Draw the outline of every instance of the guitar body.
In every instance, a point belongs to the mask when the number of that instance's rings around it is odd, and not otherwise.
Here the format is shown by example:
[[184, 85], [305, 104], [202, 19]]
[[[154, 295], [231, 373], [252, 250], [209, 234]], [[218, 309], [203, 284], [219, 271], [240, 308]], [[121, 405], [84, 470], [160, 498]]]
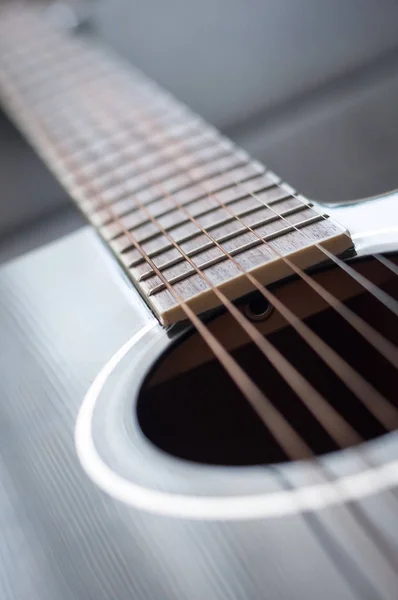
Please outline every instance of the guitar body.
[[396, 402], [398, 229], [397, 194], [341, 206], [325, 207], [305, 199], [138, 74], [129, 72], [98, 50], [65, 34], [11, 6], [1, 27], [0, 95], [9, 113], [92, 224], [0, 267], [1, 394], [0, 411], [0, 598], [6, 600], [175, 600], [292, 600], [395, 600], [398, 596], [398, 414]]
[[[179, 458], [159, 449], [142, 433], [136, 413], [140, 387], [158, 356], [173, 343], [171, 336], [160, 326], [92, 230], [88, 227], [4, 266], [0, 271], [2, 348], [1, 365], [2, 397], [2, 528], [2, 598], [234, 598], [393, 598], [391, 567], [383, 563], [367, 531], [361, 528], [345, 504], [327, 497], [318, 510], [309, 511], [289, 495], [289, 487], [311, 486], [317, 480], [304, 463], [256, 466], [203, 464]], [[393, 545], [397, 542], [396, 494], [385, 480], [375, 494], [360, 491], [356, 500]], [[369, 453], [380, 466], [398, 459], [396, 433], [369, 444]], [[357, 455], [347, 451], [326, 458], [336, 474], [360, 473], [364, 468]], [[119, 351], [119, 357], [101, 382], [97, 376]], [[86, 396], [96, 378], [98, 385], [91, 396]], [[90, 476], [82, 469], [78, 455]], [[168, 415], [178, 423], [178, 415]]]

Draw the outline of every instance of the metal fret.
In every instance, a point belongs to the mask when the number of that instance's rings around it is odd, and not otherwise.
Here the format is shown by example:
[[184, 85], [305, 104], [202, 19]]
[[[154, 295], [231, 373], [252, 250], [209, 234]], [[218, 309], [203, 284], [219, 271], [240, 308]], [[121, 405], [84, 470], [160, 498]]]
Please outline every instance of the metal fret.
[[[267, 205], [272, 206], [285, 200], [291, 196], [278, 186], [272, 186], [272, 195], [267, 193]], [[180, 237], [175, 240], [178, 244], [182, 244], [197, 237], [203, 233], [199, 231], [196, 231]], [[206, 227], [206, 230], [210, 231], [216, 227], [224, 225], [234, 220], [233, 216], [224, 218]], [[153, 251], [148, 251], [148, 256], [152, 258], [174, 246], [169, 242]], [[181, 221], [164, 229], [169, 232], [171, 232], [182, 225], [189, 223], [189, 219], [182, 213], [178, 213], [181, 215]], [[242, 195], [236, 197], [232, 196], [230, 200], [225, 200], [225, 205], [231, 205], [240, 200]], [[131, 263], [127, 266], [133, 267], [145, 260], [141, 256]], [[143, 243], [147, 242], [161, 236], [161, 231], [158, 235], [149, 236], [141, 242]], [[119, 245], [119, 249], [122, 254], [127, 252], [131, 249], [131, 245], [128, 245], [123, 248]], [[263, 190], [257, 193], [259, 202], [261, 202], [261, 197], [264, 192], [269, 190]], [[259, 210], [264, 208], [265, 204], [259, 204], [255, 208]], [[214, 209], [203, 211], [203, 215], [210, 213], [214, 211]], [[197, 217], [202, 215], [191, 212], [192, 216]], [[237, 216], [244, 216], [244, 213], [237, 213]], [[220, 204], [216, 207], [220, 210]], [[301, 203], [304, 207], [308, 205]], [[179, 211], [175, 207], [174, 211]], [[246, 198], [251, 197], [246, 195]]]
[[[150, 158], [166, 156], [169, 149], [171, 154], [174, 146], [186, 144], [188, 151], [191, 143], [199, 137], [205, 137], [214, 135], [211, 131], [203, 132], [199, 127], [197, 122], [182, 125], [170, 128], [165, 132], [154, 135], [149, 138], [131, 141], [131, 137], [123, 141], [119, 142], [120, 146], [116, 147], [118, 137], [109, 138], [78, 152], [71, 152], [70, 160], [79, 162], [79, 169], [70, 173], [71, 181], [78, 183], [80, 179], [91, 175], [91, 169], [112, 168], [109, 161], [115, 165], [115, 170], [126, 162], [134, 161], [138, 165], [142, 163], [145, 168], [145, 160]], [[98, 209], [98, 203], [86, 202], [87, 210], [91, 212]], [[124, 157], [124, 162], [120, 158], [121, 152]], [[123, 139], [127, 135], [123, 133]]]
[[[251, 290], [248, 280], [217, 244], [266, 284], [288, 274], [288, 268], [275, 253], [276, 246], [303, 268], [320, 260], [313, 245], [320, 242], [333, 252], [341, 252], [353, 244], [341, 227], [313, 211], [310, 204], [297, 197], [292, 189], [234, 145], [145, 77], [94, 46], [52, 29], [35, 11], [16, 7], [2, 15], [0, 22], [0, 95], [11, 116], [25, 133], [114, 252], [161, 320], [166, 324], [184, 317], [183, 311], [148, 261], [152, 261], [181, 297], [198, 313], [217, 305], [217, 299], [189, 261], [191, 261], [230, 297], [241, 296]], [[253, 227], [262, 239], [255, 237], [237, 218]], [[313, 241], [299, 233], [304, 228]], [[221, 204], [234, 209], [234, 217]]]
[[[188, 170], [189, 163], [194, 167], [210, 164], [215, 165], [215, 159], [232, 159], [232, 155], [227, 153], [230, 149], [231, 145], [223, 144], [209, 146], [203, 150], [200, 149], [184, 155], [187, 166], [182, 165], [179, 158], [162, 164], [157, 167], [151, 167], [146, 170], [140, 170], [135, 168], [134, 163], [131, 164], [124, 174], [118, 169], [119, 172], [111, 175], [103, 176], [100, 186], [103, 195], [107, 197], [111, 190], [119, 190], [117, 200], [120, 200], [120, 182], [124, 176], [128, 178], [124, 184], [124, 194], [131, 195], [148, 188], [156, 184], [162, 185], [165, 179], [185, 172], [189, 177], [193, 178], [192, 170]], [[94, 177], [93, 186], [98, 186], [98, 181]]]
[[[267, 218], [261, 219], [251, 224], [251, 228], [255, 229], [263, 225], [269, 224], [275, 221], [281, 220], [281, 217], [287, 217], [296, 213], [301, 212], [307, 208], [305, 204], [285, 211], [279, 215], [275, 215]], [[239, 236], [246, 231], [245, 226], [241, 226], [236, 231], [228, 233], [216, 239], [216, 241], [221, 244], [224, 242], [231, 240]], [[182, 254], [179, 257], [157, 266], [160, 271], [161, 271], [186, 261]], [[187, 256], [192, 257], [199, 253], [209, 249], [215, 246], [213, 242], [209, 240], [209, 242], [200, 246], [193, 250], [186, 252]], [[139, 277], [139, 281], [144, 281], [154, 275], [156, 273], [150, 268]], [[249, 214], [247, 210], [236, 214], [240, 217]], [[206, 231], [211, 231], [215, 226], [206, 227]], [[255, 211], [252, 208], [250, 212]]]
[[[260, 245], [265, 241], [270, 241], [287, 234], [296, 230], [318, 222], [326, 218], [322, 215], [318, 214], [313, 217], [295, 224], [295, 226], [287, 226], [281, 230], [274, 232], [262, 237], [261, 239], [256, 238], [256, 239], [229, 252], [230, 256], [235, 256], [243, 252]], [[229, 258], [224, 254], [222, 254], [218, 257], [198, 265], [199, 269], [203, 271]], [[186, 272], [176, 276], [169, 280], [168, 283], [172, 284], [183, 281], [185, 279], [196, 273], [196, 269], [190, 268]], [[163, 283], [151, 289], [148, 293], [150, 296], [166, 289], [166, 285]]]
[[[236, 217], [225, 217], [224, 219], [220, 219], [206, 226], [206, 231], [211, 231], [236, 220]], [[188, 234], [175, 240], [180, 245], [194, 239], [203, 234], [200, 230], [199, 231], [195, 231]], [[251, 214], [260, 210], [264, 210], [264, 205], [260, 204], [258, 206], [242, 211], [236, 213], [236, 216], [243, 217]], [[177, 224], [165, 228], [167, 232], [172, 232], [175, 228], [190, 222], [189, 218], [185, 218]], [[173, 247], [170, 241], [169, 243], [162, 247], [158, 250], [151, 253], [151, 258]], [[269, 205], [274, 205], [290, 197], [284, 194], [281, 198], [270, 202]], [[301, 203], [299, 207], [305, 209], [307, 205]], [[131, 267], [135, 266], [141, 261], [130, 264]], [[151, 238], [154, 239], [155, 235]]]
[[[190, 189], [199, 182], [203, 185], [202, 196], [206, 195], [206, 184], [211, 185], [211, 178], [207, 179], [205, 174], [201, 178], [200, 174], [192, 176], [188, 170], [183, 177], [176, 177], [162, 182], [161, 186], [151, 186], [148, 190], [144, 190], [135, 195], [139, 202], [141, 202], [147, 206], [160, 199], [165, 197], [169, 194], [176, 192], [183, 192]], [[229, 172], [236, 172], [239, 167], [243, 168], [249, 165], [240, 157], [234, 157], [231, 161], [230, 166], [225, 168], [224, 174], [213, 177], [213, 183], [216, 187], [228, 185], [228, 176]], [[189, 201], [184, 204], [188, 204]]]
[[[103, 227], [101, 231], [106, 239], [111, 240], [121, 234], [123, 229], [133, 230], [133, 229], [150, 222], [149, 217], [143, 217], [140, 221], [136, 221], [136, 212], [140, 212], [139, 208], [135, 206], [127, 217], [117, 222], [113, 221], [109, 226]], [[177, 210], [174, 205], [160, 212], [153, 211], [153, 215], [158, 218], [164, 217]], [[177, 224], [173, 223], [166, 229], [170, 230], [174, 228]], [[140, 191], [146, 188], [142, 188], [135, 191]], [[186, 174], [190, 177], [190, 171]], [[205, 211], [204, 214], [209, 211]], [[152, 184], [147, 184], [148, 186]]]
[[[152, 199], [143, 198], [139, 192], [135, 194], [135, 202], [141, 203], [147, 207], [162, 199], [168, 198], [169, 195], [172, 195], [173, 199], [178, 201], [179, 193], [187, 193], [188, 199], [184, 202], [179, 202], [185, 207], [192, 204], [192, 203], [209, 195], [205, 190], [205, 185], [208, 184], [210, 188], [223, 190], [233, 184], [225, 178], [229, 173], [233, 174], [237, 172], [241, 177], [241, 181], [246, 181], [246, 177], [248, 178], [258, 174], [257, 166], [246, 171], [240, 171], [237, 169], [232, 169], [231, 172], [227, 172], [220, 176], [201, 182], [201, 187], [196, 184], [187, 186], [176, 193], [168, 192], [166, 189], [162, 197], [157, 196]], [[138, 228], [147, 226], [144, 224], [135, 228], [135, 234], [141, 245], [159, 237], [161, 232], [153, 227], [149, 227], [150, 231], [141, 235]], [[120, 251], [124, 251], [130, 248], [131, 244], [120, 249]], [[153, 224], [149, 221], [148, 226]], [[253, 165], [247, 165], [249, 168]], [[187, 179], [188, 182], [188, 174]]]
[[196, 117], [188, 118], [181, 111], [176, 111], [165, 118], [166, 123], [162, 124], [161, 118], [157, 120], [153, 118], [147, 125], [144, 120], [137, 119], [138, 124], [134, 127], [130, 127], [123, 123], [113, 125], [102, 123], [97, 128], [90, 122], [90, 118], [86, 117], [80, 120], [71, 118], [63, 117], [63, 126], [53, 130], [44, 117], [43, 122], [52, 130], [52, 134], [62, 138], [62, 144], [65, 149], [71, 148], [81, 150], [92, 147], [98, 139], [98, 134], [108, 142], [111, 148], [117, 143], [132, 141], [134, 142], [145, 141], [149, 136], [154, 135], [154, 123], [158, 122], [159, 134], [166, 128], [169, 136], [181, 137], [181, 129], [200, 127], [200, 122]]

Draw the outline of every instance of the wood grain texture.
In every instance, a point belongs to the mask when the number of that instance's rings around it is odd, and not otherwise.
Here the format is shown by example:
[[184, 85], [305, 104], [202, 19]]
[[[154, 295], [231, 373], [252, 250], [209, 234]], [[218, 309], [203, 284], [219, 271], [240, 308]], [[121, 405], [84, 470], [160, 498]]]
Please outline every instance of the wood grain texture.
[[[353, 245], [343, 228], [319, 215], [278, 178], [203, 122], [141, 75], [94, 46], [52, 29], [33, 13], [17, 9], [3, 14], [1, 48], [0, 93], [13, 118], [112, 248], [163, 323], [167, 324], [186, 318], [179, 302], [186, 302], [199, 314], [220, 304], [211, 287], [218, 286], [229, 298], [238, 298], [253, 289], [244, 272], [250, 271], [264, 284], [283, 278], [290, 271], [282, 259], [285, 255], [304, 268], [322, 260], [322, 253], [313, 246], [319, 242], [337, 255]], [[211, 241], [205, 232], [215, 223], [221, 207], [216, 193], [238, 189], [241, 198], [251, 201], [255, 193], [259, 218], [244, 223], [254, 228], [255, 233], [245, 229], [239, 221], [220, 224]], [[302, 205], [302, 212], [282, 213], [277, 200], [292, 198]], [[148, 263], [143, 271], [127, 261], [124, 254], [132, 248]], [[213, 201], [213, 208], [206, 207], [206, 222], [196, 221], [195, 203], [199, 200]], [[161, 252], [161, 246], [173, 246], [183, 259], [169, 261]], [[146, 254], [153, 251], [152, 242], [161, 261], [154, 267]], [[190, 251], [194, 263], [179, 244], [188, 240], [194, 244]], [[230, 211], [237, 210], [232, 198], [229, 202]], [[252, 181], [257, 180], [259, 187], [253, 192]], [[269, 212], [267, 219], [262, 212], [265, 204]], [[237, 258], [232, 261], [225, 252]]]

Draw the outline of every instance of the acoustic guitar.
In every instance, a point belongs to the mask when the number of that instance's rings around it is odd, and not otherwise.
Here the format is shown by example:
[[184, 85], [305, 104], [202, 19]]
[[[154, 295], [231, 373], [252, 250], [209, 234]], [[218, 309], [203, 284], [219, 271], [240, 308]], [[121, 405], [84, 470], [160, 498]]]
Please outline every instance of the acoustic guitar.
[[398, 351], [398, 194], [332, 207], [309, 201], [144, 76], [95, 41], [59, 28], [51, 15], [13, 3], [2, 8], [0, 18], [0, 97], [2, 106], [87, 219], [88, 226], [3, 266], [0, 272], [0, 318], [1, 322], [0, 587], [2, 600], [132, 599], [265, 600], [394, 600], [398, 598]]

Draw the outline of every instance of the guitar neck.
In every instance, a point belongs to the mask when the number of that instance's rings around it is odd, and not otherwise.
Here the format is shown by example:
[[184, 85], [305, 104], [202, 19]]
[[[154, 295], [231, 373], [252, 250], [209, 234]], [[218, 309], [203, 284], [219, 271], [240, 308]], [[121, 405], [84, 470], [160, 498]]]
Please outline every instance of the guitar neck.
[[185, 317], [178, 298], [199, 313], [221, 304], [211, 288], [217, 285], [228, 298], [237, 298], [251, 291], [253, 286], [244, 274], [249, 271], [265, 284], [279, 280], [292, 272], [284, 256], [304, 269], [323, 260], [318, 244], [339, 255], [353, 245], [351, 239], [341, 226], [319, 213], [289, 186], [144, 76], [104, 49], [53, 27], [36, 11], [11, 7], [3, 9], [0, 20], [0, 99], [13, 119], [114, 253], [132, 281], [165, 326]]

